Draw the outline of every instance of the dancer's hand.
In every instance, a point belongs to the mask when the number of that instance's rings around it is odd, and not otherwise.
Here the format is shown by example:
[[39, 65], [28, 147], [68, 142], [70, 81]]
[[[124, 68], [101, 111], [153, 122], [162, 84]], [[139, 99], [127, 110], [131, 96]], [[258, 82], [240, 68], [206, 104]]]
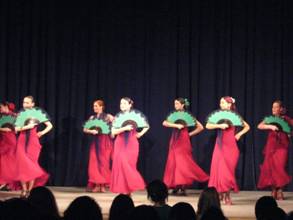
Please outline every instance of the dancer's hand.
[[237, 133], [235, 136], [236, 141], [237, 141], [241, 138], [241, 134]]
[[274, 131], [278, 131], [279, 130], [277, 126], [273, 125], [268, 125], [270, 130]]
[[90, 130], [90, 133], [93, 135], [97, 135], [99, 132], [100, 131], [93, 129], [95, 130]]
[[177, 127], [180, 131], [180, 129], [184, 128], [184, 125], [180, 124], [177, 124]]
[[4, 132], [10, 132], [13, 131], [9, 128], [1, 128], [1, 131]]
[[20, 127], [18, 131], [23, 131], [31, 129], [32, 129], [38, 124], [32, 123], [30, 123], [22, 127]]
[[218, 127], [223, 130], [229, 127], [229, 125], [225, 123], [221, 123], [223, 124], [218, 124]]
[[129, 131], [133, 130], [133, 126], [131, 125], [128, 125], [124, 126], [124, 128], [125, 131]]
[[37, 135], [39, 138], [43, 136], [44, 135], [42, 131], [38, 132], [37, 131]]
[[37, 125], [34, 123], [29, 123], [28, 125], [24, 126], [26, 129], [31, 129], [35, 127]]

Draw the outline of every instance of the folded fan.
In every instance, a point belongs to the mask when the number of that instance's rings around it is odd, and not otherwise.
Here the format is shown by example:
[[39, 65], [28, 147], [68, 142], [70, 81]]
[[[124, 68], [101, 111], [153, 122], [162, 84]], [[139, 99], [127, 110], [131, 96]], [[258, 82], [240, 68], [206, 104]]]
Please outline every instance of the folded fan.
[[9, 127], [14, 127], [15, 117], [10, 115], [4, 115], [4, 114], [0, 116], [0, 127], [2, 128], [7, 127], [11, 128]]
[[95, 129], [99, 131], [99, 133], [104, 134], [109, 134], [111, 130], [110, 125], [106, 120], [102, 119], [97, 119], [98, 118], [94, 119], [90, 119], [85, 122], [83, 126], [85, 128], [90, 130]]
[[185, 125], [183, 126], [191, 127], [196, 125], [196, 120], [192, 115], [192, 114], [186, 111], [173, 111], [168, 115], [166, 120], [169, 122], [173, 123], [177, 123]]
[[282, 118], [277, 116], [268, 116], [264, 118], [264, 123], [267, 124], [271, 124], [277, 126], [279, 130], [280, 130], [286, 133], [291, 134], [292, 129], [291, 128], [288, 122]]
[[215, 124], [226, 123], [230, 125], [237, 126], [243, 126], [243, 121], [241, 116], [237, 113], [232, 111], [226, 110], [217, 110], [213, 112], [208, 116], [207, 121], [209, 123]]
[[49, 116], [48, 115], [43, 109], [36, 107], [34, 108], [28, 109], [24, 109], [20, 110], [16, 118], [15, 125], [17, 127], [22, 127], [26, 125], [31, 123], [35, 124], [39, 124], [50, 120]]
[[142, 112], [132, 109], [134, 110], [132, 110], [125, 112], [120, 112], [116, 115], [112, 124], [113, 127], [116, 128], [120, 128], [129, 124], [136, 128], [142, 128], [149, 127], [148, 121], [147, 120], [145, 116]]

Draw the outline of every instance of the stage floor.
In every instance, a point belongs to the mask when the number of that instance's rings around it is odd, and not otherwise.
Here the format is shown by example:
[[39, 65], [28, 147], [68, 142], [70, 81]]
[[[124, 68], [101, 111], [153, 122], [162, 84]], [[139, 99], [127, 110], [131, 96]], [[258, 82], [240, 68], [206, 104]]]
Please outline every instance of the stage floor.
[[[105, 218], [103, 219], [107, 219], [108, 215], [109, 209], [114, 198], [118, 194], [110, 193], [111, 192], [103, 193], [91, 193], [85, 192], [85, 188], [71, 187], [49, 187], [53, 192], [56, 198], [59, 209], [61, 213], [68, 207], [69, 203], [79, 196], [86, 195], [93, 197], [98, 202], [102, 209], [103, 214]], [[264, 195], [270, 195], [270, 192], [266, 191], [242, 191], [236, 194], [232, 193], [231, 195], [234, 204], [230, 206], [226, 205], [222, 205], [222, 208], [226, 216], [231, 220], [241, 219], [246, 220], [251, 219], [255, 219], [254, 214], [254, 207], [256, 200], [260, 197]], [[191, 204], [196, 210], [198, 198], [199, 198], [200, 190], [187, 190], [188, 196], [169, 196], [168, 203], [169, 205], [173, 205], [178, 202], [187, 202]], [[286, 199], [283, 201], [278, 201], [279, 206], [287, 212], [293, 211], [293, 192], [285, 192]], [[139, 191], [132, 194], [132, 197], [136, 206], [142, 204], [151, 204], [148, 200], [146, 195], [146, 191]], [[14, 191], [8, 192], [0, 191], [0, 199], [3, 200], [13, 197], [19, 196], [20, 192]]]

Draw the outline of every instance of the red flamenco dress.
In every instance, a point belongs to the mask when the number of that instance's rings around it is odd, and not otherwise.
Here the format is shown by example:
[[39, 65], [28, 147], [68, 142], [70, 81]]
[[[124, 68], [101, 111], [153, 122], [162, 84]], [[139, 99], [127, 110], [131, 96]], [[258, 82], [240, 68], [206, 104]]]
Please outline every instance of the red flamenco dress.
[[14, 131], [9, 131], [11, 132], [0, 132], [0, 184], [4, 184], [11, 183], [15, 181], [17, 177], [17, 172], [15, 162], [16, 142], [16, 136]]
[[138, 158], [139, 148], [139, 144], [136, 136], [137, 132], [134, 130], [128, 131], [118, 134], [115, 140], [114, 145], [113, 159], [111, 179], [110, 186], [110, 190], [115, 193], [129, 194], [134, 191], [141, 190], [145, 188], [145, 184], [143, 179], [136, 167]]
[[18, 173], [17, 180], [21, 182], [27, 182], [35, 180], [34, 187], [41, 186], [45, 185], [49, 177], [48, 173], [45, 172], [40, 166], [38, 162], [40, 152], [42, 147], [39, 142], [39, 139], [37, 135], [37, 126], [32, 129], [20, 132], [17, 142], [17, 149], [16, 153], [17, 163], [17, 167]]
[[112, 151], [113, 147], [113, 143], [109, 135], [105, 134], [99, 134], [93, 136], [93, 140], [90, 147], [89, 161], [88, 168], [88, 177], [89, 175], [88, 183], [88, 187], [93, 188], [98, 184], [102, 184], [109, 185], [111, 176], [110, 164]]
[[239, 150], [236, 142], [235, 135], [235, 127], [231, 126], [224, 130], [218, 130], [218, 132], [212, 158], [210, 173], [210, 177], [208, 185], [210, 187], [215, 187], [219, 193], [228, 192], [233, 189], [237, 193], [239, 190], [235, 176], [235, 170], [237, 166], [239, 155]]
[[289, 138], [287, 134], [281, 131], [269, 131], [267, 141], [265, 147], [263, 151], [264, 156], [264, 160], [262, 165], [260, 165], [260, 175], [257, 186], [260, 190], [264, 188], [269, 187], [281, 188], [288, 184], [291, 180], [291, 178], [286, 171], [286, 167], [288, 156]]
[[174, 129], [171, 138], [169, 145], [169, 151], [163, 180], [169, 188], [175, 188], [178, 186], [184, 186], [191, 185], [194, 181], [203, 182], [208, 181], [209, 177], [197, 164], [193, 159], [192, 152], [192, 146], [190, 140], [189, 134], [187, 128], [180, 129]]

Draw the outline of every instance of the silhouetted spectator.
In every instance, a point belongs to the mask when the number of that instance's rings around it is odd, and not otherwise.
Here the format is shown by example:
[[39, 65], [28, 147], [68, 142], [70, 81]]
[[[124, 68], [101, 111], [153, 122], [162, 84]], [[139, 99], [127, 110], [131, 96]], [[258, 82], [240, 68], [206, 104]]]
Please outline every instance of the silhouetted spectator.
[[170, 211], [168, 220], [196, 220], [196, 214], [193, 208], [190, 204], [183, 202], [179, 202], [172, 207]]
[[2, 203], [0, 213], [0, 219], [7, 220], [37, 220], [44, 219], [48, 220], [51, 218], [44, 216], [42, 216], [38, 210], [34, 207], [27, 201], [23, 199], [17, 198], [12, 198]]
[[217, 207], [215, 208], [221, 209], [220, 201], [219, 199], [219, 195], [215, 187], [208, 187], [201, 192], [198, 202], [197, 209], [197, 219], [200, 220], [205, 211], [212, 207]]
[[227, 220], [227, 219], [224, 215], [221, 209], [220, 209], [216, 207], [210, 207], [210, 208], [206, 210], [203, 214], [201, 218], [201, 220]]
[[75, 199], [64, 212], [64, 219], [67, 220], [83, 220], [81, 219], [90, 220], [103, 220], [100, 206], [97, 204], [95, 200], [90, 197], [86, 196], [82, 196]]
[[262, 196], [262, 197], [258, 199], [255, 205], [255, 215], [257, 220], [260, 220], [267, 219], [268, 215], [268, 210], [273, 208], [278, 207], [277, 203], [273, 197], [269, 196]]
[[154, 204], [154, 208], [158, 213], [159, 216], [161, 220], [167, 220], [170, 212], [171, 208], [170, 206], [166, 204], [166, 202], [168, 198], [168, 191], [167, 187], [163, 181], [159, 180], [155, 180], [148, 184], [147, 189], [147, 196], [150, 201]]
[[37, 188], [33, 188], [27, 200], [28, 200], [29, 203], [35, 207], [41, 212], [47, 215], [51, 215], [57, 218], [61, 218], [60, 217], [58, 209], [55, 198], [53, 194], [48, 188], [44, 187], [35, 187]]
[[112, 203], [109, 213], [109, 220], [125, 220], [129, 219], [129, 216], [133, 209], [134, 209], [134, 205], [133, 201], [130, 196], [123, 194], [119, 194], [121, 195], [116, 196]]
[[134, 208], [130, 215], [130, 220], [159, 220], [159, 218], [158, 214], [155, 209], [151, 206], [145, 205], [141, 205]]
[[268, 214], [266, 218], [263, 219], [266, 220], [287, 220], [287, 215], [284, 210], [279, 207], [274, 207], [268, 210], [267, 211]]

